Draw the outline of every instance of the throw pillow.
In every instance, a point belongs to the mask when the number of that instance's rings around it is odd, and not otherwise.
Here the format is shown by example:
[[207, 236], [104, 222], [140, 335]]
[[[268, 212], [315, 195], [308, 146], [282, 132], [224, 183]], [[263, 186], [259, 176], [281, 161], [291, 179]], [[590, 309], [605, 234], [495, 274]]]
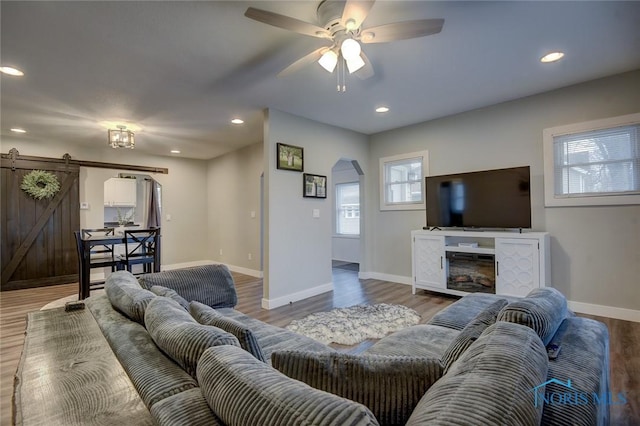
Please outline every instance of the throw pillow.
[[497, 320], [511, 322], [527, 326], [535, 331], [542, 340], [545, 345], [548, 345], [555, 334], [562, 321], [568, 316], [567, 303], [566, 298], [556, 289], [549, 287], [533, 289], [525, 298], [518, 300], [507, 305], [500, 313]]
[[149, 290], [153, 293], [159, 296], [167, 297], [174, 300], [180, 304], [185, 310], [189, 310], [189, 302], [181, 296], [174, 290], [161, 286], [155, 285], [157, 286], [152, 286]]
[[407, 426], [430, 425], [540, 425], [544, 403], [536, 403], [536, 393], [531, 390], [535, 387], [538, 392], [544, 393], [544, 383], [547, 379], [548, 360], [544, 345], [534, 331], [521, 325], [504, 322], [497, 322], [487, 328], [483, 334], [468, 348], [446, 374], [431, 387], [421, 399], [407, 422]]
[[175, 290], [184, 298], [189, 301], [198, 301], [214, 308], [233, 307], [237, 304], [237, 295], [233, 278], [227, 266], [220, 264], [214, 264], [166, 271], [144, 275], [140, 277], [140, 284], [145, 288], [149, 288], [155, 285], [159, 285]]
[[508, 302], [504, 299], [500, 299], [489, 305], [465, 326], [463, 330], [453, 340], [443, 355], [441, 360], [444, 368], [445, 375], [450, 367], [484, 331], [488, 327], [495, 322], [498, 315], [501, 310]]
[[240, 322], [234, 319], [226, 317], [207, 305], [194, 301], [189, 304], [189, 311], [196, 321], [202, 324], [214, 326], [234, 335], [239, 341], [242, 348], [251, 354], [260, 361], [266, 362], [262, 349], [257, 339], [249, 328]]
[[197, 379], [203, 394], [212, 411], [228, 426], [264, 425], [275, 426], [308, 425], [320, 426], [345, 425], [362, 426], [379, 424], [372, 413], [364, 406], [356, 402], [315, 389], [303, 383], [289, 378], [255, 358], [245, 351], [231, 346], [220, 346], [206, 349], [197, 367]]
[[144, 325], [144, 319], [146, 307], [156, 296], [151, 292], [142, 288], [134, 276], [129, 271], [116, 271], [109, 276], [105, 283], [105, 291], [110, 302], [113, 307], [130, 319]]
[[289, 377], [303, 382], [315, 388], [361, 403], [371, 410], [381, 425], [404, 425], [422, 396], [442, 375], [442, 367], [438, 359], [415, 357], [369, 355], [354, 355], [342, 353], [325, 353], [286, 351], [272, 353], [272, 366]]
[[198, 360], [204, 351], [211, 346], [226, 345], [240, 346], [238, 340], [232, 335], [218, 328], [199, 324], [174, 300], [162, 297], [156, 297], [147, 307], [145, 314], [145, 322], [147, 330], [158, 347], [176, 362], [188, 373], [195, 378]]

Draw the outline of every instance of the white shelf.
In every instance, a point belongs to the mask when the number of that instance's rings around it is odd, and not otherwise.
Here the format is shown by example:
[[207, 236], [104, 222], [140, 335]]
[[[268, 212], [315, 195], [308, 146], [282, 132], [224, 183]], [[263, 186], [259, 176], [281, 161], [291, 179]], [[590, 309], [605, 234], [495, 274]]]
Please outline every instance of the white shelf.
[[495, 247], [472, 247], [460, 246], [456, 245], [454, 246], [445, 246], [445, 251], [450, 252], [470, 253], [481, 254], [495, 254]]

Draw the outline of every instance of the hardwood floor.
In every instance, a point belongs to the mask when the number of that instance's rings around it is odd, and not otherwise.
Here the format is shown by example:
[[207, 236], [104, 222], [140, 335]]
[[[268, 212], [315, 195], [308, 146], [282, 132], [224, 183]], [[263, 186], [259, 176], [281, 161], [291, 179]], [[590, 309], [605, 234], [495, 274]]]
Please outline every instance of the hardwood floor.
[[[335, 268], [334, 273], [334, 291], [269, 311], [261, 309], [262, 279], [234, 273], [239, 301], [237, 309], [251, 316], [277, 326], [285, 326], [294, 319], [302, 318], [308, 314], [356, 304], [391, 303], [401, 304], [415, 309], [422, 317], [421, 322], [426, 322], [437, 312], [457, 300], [453, 297], [420, 291], [415, 297], [408, 286], [376, 280], [358, 280], [356, 272]], [[48, 303], [77, 293], [77, 284], [63, 285], [0, 293], [0, 363], [1, 367], [0, 382], [0, 425], [11, 425], [13, 380], [20, 357], [24, 338], [26, 313], [40, 308]], [[640, 425], [640, 408], [638, 403], [640, 398], [640, 356], [640, 323], [584, 315], [603, 322], [608, 326], [610, 334], [611, 374], [611, 391], [626, 393], [628, 402], [624, 405], [611, 407], [611, 425]], [[334, 347], [357, 354], [373, 343], [369, 341], [352, 347]]]

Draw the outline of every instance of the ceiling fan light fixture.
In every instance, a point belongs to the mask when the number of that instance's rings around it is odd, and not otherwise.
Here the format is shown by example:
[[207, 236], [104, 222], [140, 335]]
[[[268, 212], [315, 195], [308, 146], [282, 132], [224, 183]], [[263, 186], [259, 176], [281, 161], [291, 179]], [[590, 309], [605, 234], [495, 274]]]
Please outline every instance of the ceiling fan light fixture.
[[360, 58], [361, 48], [360, 44], [354, 39], [348, 38], [343, 41], [341, 47], [341, 51], [342, 55], [348, 63], [352, 59]]
[[359, 55], [354, 58], [349, 59], [345, 59], [349, 73], [351, 74], [357, 71], [366, 65], [364, 61]]
[[327, 50], [321, 57], [318, 62], [324, 69], [330, 73], [333, 72], [337, 64], [338, 59], [338, 55], [332, 50]]

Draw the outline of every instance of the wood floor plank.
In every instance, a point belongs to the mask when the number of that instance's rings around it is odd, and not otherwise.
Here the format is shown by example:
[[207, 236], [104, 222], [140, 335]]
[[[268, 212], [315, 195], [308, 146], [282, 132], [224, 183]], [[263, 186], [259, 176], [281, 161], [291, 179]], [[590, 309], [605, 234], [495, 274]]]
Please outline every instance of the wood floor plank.
[[[437, 312], [454, 302], [458, 298], [422, 291], [412, 296], [410, 286], [377, 280], [359, 280], [356, 272], [335, 268], [333, 277], [334, 291], [271, 310], [262, 310], [262, 280], [233, 272], [238, 294], [238, 304], [237, 309], [253, 317], [283, 328], [294, 319], [300, 319], [311, 313], [360, 304], [387, 303], [402, 304], [416, 310], [421, 316], [421, 323], [425, 323]], [[4, 292], [0, 292], [0, 425], [11, 425], [13, 381], [22, 350], [27, 313], [38, 309], [51, 302], [77, 293], [77, 283]], [[611, 406], [611, 425], [640, 425], [640, 356], [640, 323], [583, 315], [606, 323], [610, 333], [611, 385], [612, 392], [624, 392], [628, 397], [626, 405]], [[333, 346], [351, 353], [359, 353], [371, 345], [373, 341], [367, 341], [355, 346]]]

